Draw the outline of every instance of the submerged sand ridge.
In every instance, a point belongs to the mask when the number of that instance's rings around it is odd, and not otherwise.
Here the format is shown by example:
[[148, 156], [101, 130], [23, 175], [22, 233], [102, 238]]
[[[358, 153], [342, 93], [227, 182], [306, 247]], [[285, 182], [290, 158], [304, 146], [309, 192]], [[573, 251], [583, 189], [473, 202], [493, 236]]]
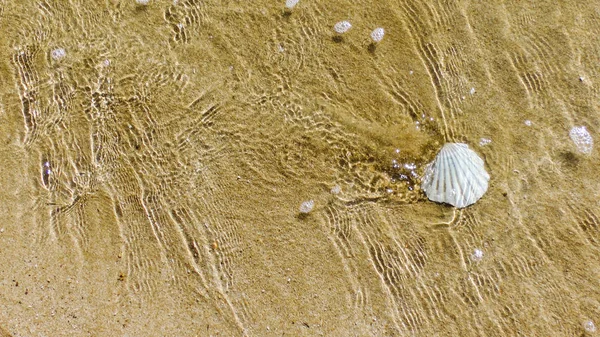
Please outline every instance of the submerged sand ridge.
[[[598, 15], [591, 4], [498, 2], [485, 3], [300, 1], [286, 10], [284, 2], [160, 1], [51, 4], [0, 1], [0, 123], [2, 170], [0, 335], [78, 335], [303, 336], [433, 336], [594, 335], [600, 318], [597, 253], [600, 247], [598, 151], [582, 131], [575, 142], [571, 132], [583, 127], [591, 139], [598, 138]], [[474, 205], [460, 210], [428, 201], [419, 187], [425, 167], [446, 142], [465, 143], [481, 157], [490, 176], [488, 192]], [[352, 24], [338, 39], [333, 25], [344, 20]], [[373, 48], [371, 33], [382, 26], [386, 35]], [[300, 204], [313, 200], [309, 213], [299, 216]]]

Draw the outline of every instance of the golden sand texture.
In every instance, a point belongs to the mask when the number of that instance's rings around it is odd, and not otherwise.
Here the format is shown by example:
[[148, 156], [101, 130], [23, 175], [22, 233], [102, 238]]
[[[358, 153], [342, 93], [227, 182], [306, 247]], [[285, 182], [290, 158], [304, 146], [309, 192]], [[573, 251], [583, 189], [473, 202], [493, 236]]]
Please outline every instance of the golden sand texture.
[[[288, 10], [284, 1], [151, 0], [146, 4], [129, 1], [0, 1], [0, 273], [0, 336], [593, 336], [600, 321], [600, 163], [598, 150], [579, 152], [568, 134], [573, 127], [584, 127], [598, 144], [600, 89], [600, 15], [596, 3], [563, 1], [300, 1]], [[424, 168], [445, 142], [466, 143], [483, 158], [491, 178], [488, 192], [474, 205], [461, 210], [428, 201], [419, 187]], [[353, 28], [337, 35], [333, 25], [347, 19]], [[374, 45], [370, 34], [380, 26], [386, 37]], [[313, 200], [313, 207], [300, 215], [301, 204]]]

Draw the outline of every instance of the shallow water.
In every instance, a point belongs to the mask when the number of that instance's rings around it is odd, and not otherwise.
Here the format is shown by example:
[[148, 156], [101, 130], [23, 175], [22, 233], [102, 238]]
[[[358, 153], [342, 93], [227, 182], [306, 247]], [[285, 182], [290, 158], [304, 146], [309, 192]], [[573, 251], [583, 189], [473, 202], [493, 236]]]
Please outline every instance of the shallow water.
[[[599, 142], [600, 13], [595, 3], [498, 1], [485, 2], [403, 1], [301, 1], [292, 11], [284, 12], [284, 1], [152, 1], [145, 7], [130, 1], [0, 1], [0, 157], [2, 161], [0, 228], [0, 335], [29, 336], [143, 335], [298, 336], [558, 336], [595, 335], [600, 319], [600, 190], [598, 149], [583, 154], [569, 136], [571, 128], [583, 126]], [[428, 201], [418, 186], [425, 166], [445, 142], [464, 142], [481, 155], [491, 177], [489, 190], [477, 204], [460, 210]], [[377, 26], [386, 29], [382, 42], [372, 46], [369, 35]], [[333, 25], [348, 19], [353, 28], [337, 37]], [[307, 214], [300, 214], [301, 204], [312, 199], [315, 207]]]

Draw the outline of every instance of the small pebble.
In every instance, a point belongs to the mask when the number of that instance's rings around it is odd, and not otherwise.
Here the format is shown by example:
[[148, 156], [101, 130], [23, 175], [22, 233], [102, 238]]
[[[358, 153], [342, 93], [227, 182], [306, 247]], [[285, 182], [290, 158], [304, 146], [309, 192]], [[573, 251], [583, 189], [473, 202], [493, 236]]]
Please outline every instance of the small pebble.
[[140, 5], [148, 5], [149, 1], [150, 0], [136, 0], [136, 3]]
[[471, 88], [469, 93], [471, 94], [469, 95], [473, 95], [476, 91], [474, 87]]
[[532, 126], [532, 121], [528, 120], [525, 120], [524, 124], [527, 126]]
[[350, 22], [346, 21], [340, 21], [334, 25], [334, 29], [338, 34], [342, 34], [348, 31], [352, 26]]
[[491, 143], [492, 141], [491, 139], [483, 138], [481, 138], [479, 144], [481, 146], [485, 146]]
[[341, 187], [339, 185], [335, 185], [331, 190], [331, 193], [335, 195], [339, 194], [340, 192], [341, 194]]

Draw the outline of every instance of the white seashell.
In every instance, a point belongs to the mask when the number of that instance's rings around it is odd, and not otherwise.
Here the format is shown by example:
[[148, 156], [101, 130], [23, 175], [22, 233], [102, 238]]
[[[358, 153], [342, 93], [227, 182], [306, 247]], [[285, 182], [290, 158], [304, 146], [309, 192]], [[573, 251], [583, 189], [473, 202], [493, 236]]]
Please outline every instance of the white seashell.
[[421, 186], [428, 198], [432, 201], [451, 204], [456, 207], [461, 208], [471, 205], [481, 198], [488, 188], [489, 175], [485, 170], [483, 160], [465, 144], [457, 143], [447, 143], [441, 149], [432, 163], [427, 166]]
[[340, 21], [334, 25], [334, 29], [336, 33], [342, 34], [349, 30], [352, 26], [350, 22], [346, 21]]

